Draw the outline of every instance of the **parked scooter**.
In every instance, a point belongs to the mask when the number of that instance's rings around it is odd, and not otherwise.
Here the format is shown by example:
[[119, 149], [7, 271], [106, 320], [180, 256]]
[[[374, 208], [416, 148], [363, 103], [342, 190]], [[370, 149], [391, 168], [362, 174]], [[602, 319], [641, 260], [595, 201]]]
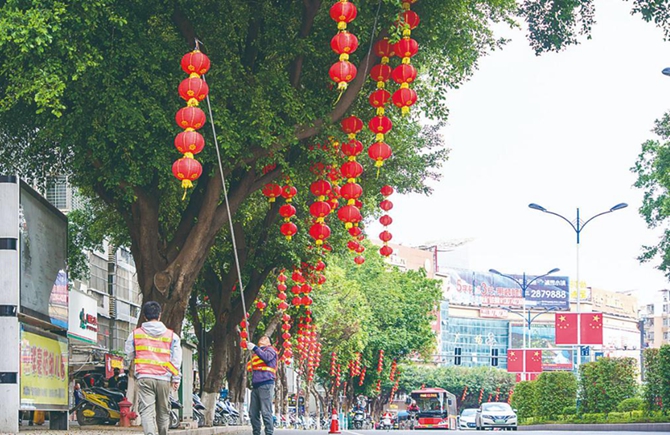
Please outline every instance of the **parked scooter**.
[[179, 410], [183, 407], [181, 403], [176, 399], [170, 395], [170, 420], [169, 429], [176, 429], [179, 427], [180, 423]]
[[205, 414], [206, 408], [202, 402], [198, 394], [194, 393], [193, 396], [193, 420], [198, 422], [198, 427], [205, 427]]
[[125, 397], [122, 392], [107, 389], [100, 387], [93, 387], [86, 389], [81, 389], [78, 393], [79, 403], [69, 412], [75, 412], [79, 425], [99, 425], [103, 424], [110, 425], [116, 425], [120, 419], [120, 409], [118, 404]]

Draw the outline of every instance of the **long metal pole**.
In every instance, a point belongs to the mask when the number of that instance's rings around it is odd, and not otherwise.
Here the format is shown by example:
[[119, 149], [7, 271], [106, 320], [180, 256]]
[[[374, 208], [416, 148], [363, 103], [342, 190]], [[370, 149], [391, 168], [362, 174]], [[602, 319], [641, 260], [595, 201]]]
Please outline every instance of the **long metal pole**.
[[522, 380], [526, 381], [526, 349], [527, 345], [526, 332], [528, 327], [526, 315], [526, 274], [524, 271], [523, 275], [522, 298], [522, 310], [524, 322], [523, 326], [522, 343], [522, 357], [523, 361], [522, 372]]
[[577, 323], [577, 332], [576, 373], [579, 378], [579, 369], [581, 361], [581, 295], [580, 272], [580, 234], [581, 230], [580, 213], [579, 207], [577, 208], [576, 231], [576, 292], [577, 290], [576, 299]]

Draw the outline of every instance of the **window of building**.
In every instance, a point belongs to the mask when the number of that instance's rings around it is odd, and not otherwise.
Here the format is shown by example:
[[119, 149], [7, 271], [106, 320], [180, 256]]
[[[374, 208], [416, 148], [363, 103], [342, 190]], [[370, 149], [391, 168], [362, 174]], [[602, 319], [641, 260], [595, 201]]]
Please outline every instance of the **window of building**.
[[89, 256], [90, 276], [89, 281], [89, 287], [103, 293], [107, 293], [108, 289], [107, 287], [108, 275], [108, 264], [106, 259], [102, 258], [95, 254], [91, 253]]
[[67, 178], [65, 176], [51, 177], [47, 180], [46, 199], [57, 208], [63, 210], [69, 209], [67, 200], [68, 194]]

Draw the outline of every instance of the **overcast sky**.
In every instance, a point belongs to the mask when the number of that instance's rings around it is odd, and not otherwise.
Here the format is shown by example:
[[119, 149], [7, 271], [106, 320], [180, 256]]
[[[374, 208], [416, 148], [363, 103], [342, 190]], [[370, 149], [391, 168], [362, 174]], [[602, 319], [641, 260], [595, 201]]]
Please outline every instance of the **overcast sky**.
[[[496, 269], [504, 273], [541, 274], [557, 266], [573, 280], [576, 268], [575, 233], [565, 221], [526, 207], [532, 201], [573, 220], [579, 206], [583, 220], [620, 202], [628, 202], [629, 208], [594, 219], [582, 232], [580, 275], [590, 286], [617, 291], [639, 289], [647, 298], [658, 289], [670, 287], [662, 273], [649, 264], [640, 265], [637, 259], [641, 245], [655, 243], [660, 233], [649, 230], [638, 213], [643, 193], [632, 186], [636, 178], [629, 168], [635, 163], [642, 142], [652, 137], [653, 122], [670, 108], [670, 77], [663, 76], [660, 71], [670, 64], [670, 43], [663, 41], [662, 31], [630, 14], [631, 3], [618, 0], [596, 0], [596, 21], [591, 39], [561, 52], [535, 56], [521, 31], [504, 31], [513, 41], [503, 49], [484, 58], [473, 78], [449, 96], [450, 118], [443, 134], [451, 155], [432, 197], [394, 195], [393, 224], [389, 229], [394, 235], [393, 242], [414, 246], [427, 241], [474, 238], [467, 250], [468, 265], [475, 270]], [[373, 225], [370, 236], [375, 239], [379, 228]]]

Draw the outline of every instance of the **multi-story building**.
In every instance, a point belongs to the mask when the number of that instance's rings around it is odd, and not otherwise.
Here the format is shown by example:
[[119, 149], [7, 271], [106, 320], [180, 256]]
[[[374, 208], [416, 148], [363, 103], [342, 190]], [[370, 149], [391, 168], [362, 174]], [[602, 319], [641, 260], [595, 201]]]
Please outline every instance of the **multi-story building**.
[[664, 289], [658, 291], [651, 302], [645, 305], [640, 308], [640, 316], [644, 323], [644, 342], [646, 347], [659, 348], [661, 345], [670, 343], [670, 289]]

